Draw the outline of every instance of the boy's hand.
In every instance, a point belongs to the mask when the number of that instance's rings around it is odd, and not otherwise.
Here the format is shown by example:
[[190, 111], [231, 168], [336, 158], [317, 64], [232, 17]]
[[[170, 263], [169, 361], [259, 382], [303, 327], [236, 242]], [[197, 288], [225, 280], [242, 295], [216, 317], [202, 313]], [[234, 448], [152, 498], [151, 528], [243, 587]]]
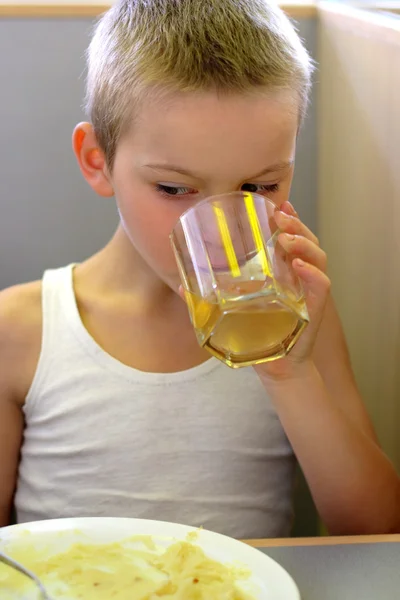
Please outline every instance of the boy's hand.
[[[294, 208], [289, 202], [285, 202], [275, 214], [275, 220], [281, 232], [278, 239], [281, 245], [292, 261], [293, 269], [302, 282], [309, 314], [310, 322], [289, 355], [281, 359], [260, 365], [255, 367], [258, 373], [264, 380], [278, 380], [301, 376], [305, 366], [312, 364], [312, 353], [330, 290], [330, 281], [325, 272], [327, 260], [325, 252], [321, 249], [317, 238], [300, 220]], [[183, 289], [179, 286], [179, 295], [185, 300]]]
[[303, 285], [310, 322], [289, 354], [284, 358], [257, 366], [256, 370], [263, 379], [286, 379], [299, 376], [304, 366], [312, 362], [312, 354], [316, 338], [324, 312], [330, 289], [330, 281], [325, 273], [327, 260], [326, 255], [319, 245], [318, 239], [300, 220], [295, 210], [289, 202], [285, 202], [275, 214], [275, 220], [281, 232], [278, 239], [280, 243], [292, 261], [293, 268]]

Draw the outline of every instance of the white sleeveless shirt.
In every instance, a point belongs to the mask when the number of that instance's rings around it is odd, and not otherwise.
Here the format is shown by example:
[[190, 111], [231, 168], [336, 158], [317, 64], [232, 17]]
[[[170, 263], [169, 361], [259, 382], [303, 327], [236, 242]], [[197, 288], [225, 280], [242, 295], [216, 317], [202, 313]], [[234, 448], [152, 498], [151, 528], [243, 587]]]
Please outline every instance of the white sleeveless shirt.
[[124, 365], [103, 351], [86, 330], [80, 318], [74, 294], [72, 266], [45, 272], [42, 291], [43, 323], [42, 347], [38, 367], [24, 407], [26, 423], [15, 502], [18, 522], [65, 517], [100, 516], [131, 517], [166, 520], [199, 526], [239, 538], [273, 537], [289, 535], [292, 519], [292, 493], [295, 462], [292, 450], [269, 398], [252, 369], [231, 370], [214, 358], [197, 367], [182, 372], [166, 374], [146, 373]]

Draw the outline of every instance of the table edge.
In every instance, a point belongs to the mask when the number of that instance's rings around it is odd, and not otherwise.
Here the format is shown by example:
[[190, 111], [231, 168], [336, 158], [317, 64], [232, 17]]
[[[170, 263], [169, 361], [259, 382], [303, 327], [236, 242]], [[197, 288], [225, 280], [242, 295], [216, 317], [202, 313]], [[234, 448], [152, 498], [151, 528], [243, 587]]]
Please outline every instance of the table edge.
[[245, 544], [258, 548], [280, 547], [315, 546], [343, 545], [354, 544], [389, 543], [400, 543], [400, 534], [393, 534], [389, 535], [374, 535], [352, 536], [335, 536], [300, 538], [288, 538], [243, 540]]

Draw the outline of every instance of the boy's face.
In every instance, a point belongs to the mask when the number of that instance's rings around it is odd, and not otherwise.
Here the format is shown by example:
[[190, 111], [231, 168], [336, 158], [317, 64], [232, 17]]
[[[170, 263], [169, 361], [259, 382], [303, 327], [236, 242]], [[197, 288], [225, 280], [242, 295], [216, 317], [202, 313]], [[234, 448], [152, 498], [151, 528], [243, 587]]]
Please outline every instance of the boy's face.
[[296, 141], [298, 126], [298, 111], [292, 96], [282, 92], [273, 96], [221, 96], [211, 93], [182, 95], [145, 104], [138, 115], [130, 133], [123, 137], [118, 146], [111, 178], [125, 233], [153, 271], [164, 281], [176, 289], [179, 283], [176, 265], [170, 245], [169, 234], [182, 213], [201, 200], [212, 195], [244, 189], [259, 193], [269, 198], [278, 206], [288, 199], [293, 175]]

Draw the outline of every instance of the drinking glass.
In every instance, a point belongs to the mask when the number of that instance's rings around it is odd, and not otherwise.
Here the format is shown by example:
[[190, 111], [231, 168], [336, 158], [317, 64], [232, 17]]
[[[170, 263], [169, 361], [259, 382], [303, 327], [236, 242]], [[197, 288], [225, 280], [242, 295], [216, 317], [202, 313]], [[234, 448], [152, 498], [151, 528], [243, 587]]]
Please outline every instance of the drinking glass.
[[171, 235], [171, 240], [181, 279], [191, 319], [199, 344], [230, 367], [235, 368], [271, 361], [285, 356], [295, 344], [309, 320], [302, 285], [292, 269], [292, 259], [285, 251], [278, 240], [279, 231], [274, 218], [277, 208], [271, 201], [260, 195], [243, 191], [211, 197], [196, 204], [181, 216]]

